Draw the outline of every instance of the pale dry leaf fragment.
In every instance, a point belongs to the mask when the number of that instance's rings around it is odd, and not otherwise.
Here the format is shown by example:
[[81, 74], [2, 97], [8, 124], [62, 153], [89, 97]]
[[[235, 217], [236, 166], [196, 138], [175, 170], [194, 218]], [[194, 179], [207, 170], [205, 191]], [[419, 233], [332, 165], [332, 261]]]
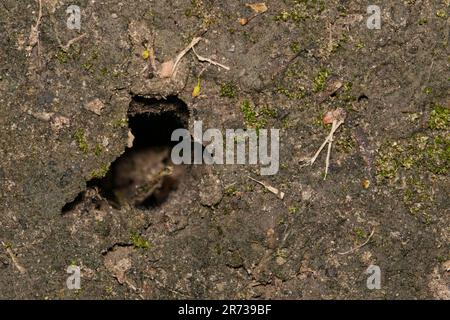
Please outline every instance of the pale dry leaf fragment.
[[6, 250], [6, 251], [10, 257], [14, 265], [18, 270], [21, 274], [25, 274], [27, 271], [19, 262], [17, 257], [10, 247], [3, 242], [2, 243], [2, 244]]
[[239, 23], [243, 26], [247, 25], [249, 21], [248, 19], [244, 18], [240, 18], [239, 21]]
[[250, 8], [254, 11], [254, 12], [259, 14], [262, 13], [266, 12], [268, 9], [265, 3], [263, 2], [261, 3], [251, 3], [253, 4], [247, 3], [246, 6]]
[[257, 180], [249, 176], [248, 178], [257, 183], [261, 185], [269, 191], [274, 194], [280, 199], [283, 200], [285, 193], [276, 188], [269, 185], [263, 182]]
[[39, 120], [47, 122], [50, 121], [54, 114], [55, 113], [49, 112], [33, 112], [29, 111], [28, 113], [34, 117], [35, 118]]
[[173, 60], [170, 60], [163, 63], [160, 68], [159, 73], [160, 78], [169, 78], [171, 77], [173, 72], [174, 64]]
[[104, 107], [104, 103], [99, 99], [97, 98], [87, 103], [89, 104], [85, 105], [85, 109], [94, 113], [100, 116], [102, 111]]
[[323, 123], [326, 124], [332, 124], [334, 120], [335, 121], [340, 122], [344, 122], [346, 117], [346, 113], [344, 109], [340, 108], [339, 108], [332, 111], [328, 111], [323, 118]]
[[443, 263], [443, 267], [446, 272], [450, 272], [450, 260], [447, 261]]
[[40, 33], [39, 29], [42, 17], [42, 4], [41, 0], [38, 0], [39, 6], [38, 16], [36, 22], [36, 24], [32, 26], [30, 31], [29, 38], [29, 43], [26, 49], [26, 51], [27, 51], [29, 55], [33, 49], [39, 42], [39, 35]]
[[207, 62], [213, 65], [215, 65], [224, 69], [228, 71], [231, 69], [229, 67], [212, 60], [199, 55], [195, 50], [195, 48], [192, 48], [193, 51], [197, 58], [200, 62]]
[[131, 131], [129, 129], [128, 133], [127, 142], [127, 147], [132, 149], [133, 145], [135, 138]]
[[50, 13], [54, 14], [58, 5], [58, 0], [43, 0], [43, 5]]
[[113, 250], [106, 255], [104, 259], [104, 264], [107, 270], [111, 272], [111, 273], [117, 280], [121, 284], [128, 283], [126, 273], [132, 266], [131, 258], [130, 257], [132, 248], [127, 247], [118, 247]]
[[62, 116], [58, 115], [52, 118], [52, 120], [51, 125], [54, 130], [59, 130], [66, 126], [68, 126], [70, 123], [70, 119], [67, 119], [69, 118]]

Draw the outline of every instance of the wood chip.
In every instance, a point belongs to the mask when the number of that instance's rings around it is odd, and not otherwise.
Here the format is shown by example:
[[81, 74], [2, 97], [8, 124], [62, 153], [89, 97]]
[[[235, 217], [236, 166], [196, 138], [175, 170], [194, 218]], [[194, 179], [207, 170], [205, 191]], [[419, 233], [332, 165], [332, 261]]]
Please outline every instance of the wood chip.
[[85, 109], [94, 113], [97, 115], [101, 116], [101, 112], [104, 107], [104, 106], [103, 102], [99, 99], [97, 97], [97, 99], [90, 101], [85, 107]]
[[259, 14], [262, 13], [266, 12], [268, 9], [265, 3], [254, 3], [250, 4], [246, 4], [247, 7], [251, 8], [254, 12]]
[[274, 194], [280, 199], [283, 200], [285, 193], [276, 188], [269, 185], [263, 182], [257, 180], [249, 176], [249, 180], [250, 179], [255, 182], [261, 185], [269, 191]]

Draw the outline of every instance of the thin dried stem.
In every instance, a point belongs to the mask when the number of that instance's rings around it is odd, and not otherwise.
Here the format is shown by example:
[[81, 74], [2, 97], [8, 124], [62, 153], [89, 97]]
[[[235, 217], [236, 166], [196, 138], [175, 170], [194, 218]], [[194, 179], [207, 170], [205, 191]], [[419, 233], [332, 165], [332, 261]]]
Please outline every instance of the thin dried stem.
[[349, 254], [363, 247], [367, 244], [368, 244], [371, 239], [373, 236], [375, 232], [375, 228], [374, 228], [369, 236], [366, 241], [362, 244], [354, 248], [342, 253], [337, 253], [340, 255], [344, 255]]
[[196, 53], [195, 48], [192, 48], [193, 51], [199, 61], [203, 62], [207, 62], [213, 65], [215, 65], [224, 69], [228, 71], [230, 69], [229, 67], [212, 60], [208, 58], [206, 58], [197, 54], [197, 51]]

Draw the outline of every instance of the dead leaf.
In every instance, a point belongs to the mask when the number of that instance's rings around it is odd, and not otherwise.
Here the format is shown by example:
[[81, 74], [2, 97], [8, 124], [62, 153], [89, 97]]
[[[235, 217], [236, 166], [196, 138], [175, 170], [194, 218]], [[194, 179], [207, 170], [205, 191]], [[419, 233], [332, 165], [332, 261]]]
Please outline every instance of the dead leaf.
[[266, 12], [268, 9], [265, 3], [255, 3], [251, 4], [246, 4], [247, 7], [251, 8], [254, 12], [259, 14], [262, 13]]
[[129, 129], [128, 133], [127, 142], [127, 147], [132, 149], [133, 145], [135, 138], [131, 131]]
[[239, 23], [243, 26], [247, 24], [248, 24], [248, 19], [244, 18], [240, 18], [239, 21]]
[[170, 60], [163, 63], [160, 68], [159, 74], [160, 78], [169, 78], [172, 76], [173, 72], [174, 64], [173, 60]]
[[326, 124], [330, 124], [334, 122], [332, 121], [338, 121], [336, 122], [343, 121], [344, 121], [346, 117], [346, 113], [344, 109], [340, 108], [338, 108], [335, 110], [327, 112], [323, 118], [323, 123]]
[[103, 102], [99, 99], [98, 98], [89, 102], [85, 107], [85, 109], [94, 113], [98, 115], [101, 115], [101, 112], [104, 107], [104, 106]]
[[449, 260], [444, 263], [443, 264], [444, 269], [446, 272], [450, 272], [450, 260]]
[[250, 179], [255, 182], [261, 185], [266, 189], [277, 196], [279, 199], [283, 200], [285, 193], [276, 188], [269, 185], [263, 182], [257, 180], [249, 176], [249, 180]]

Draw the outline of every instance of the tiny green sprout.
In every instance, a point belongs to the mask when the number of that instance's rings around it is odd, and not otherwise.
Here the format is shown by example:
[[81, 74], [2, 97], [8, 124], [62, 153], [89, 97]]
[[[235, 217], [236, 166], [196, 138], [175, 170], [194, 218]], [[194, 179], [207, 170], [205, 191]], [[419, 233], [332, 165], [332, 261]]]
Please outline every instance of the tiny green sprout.
[[300, 46], [299, 42], [296, 41], [290, 44], [290, 48], [294, 54], [296, 54], [300, 52]]
[[226, 187], [224, 191], [225, 195], [229, 196], [233, 196], [236, 195], [237, 191], [236, 187], [233, 185], [231, 186]]
[[359, 240], [363, 240], [367, 238], [367, 234], [366, 233], [363, 229], [359, 228], [354, 228], [354, 230], [353, 231], [356, 236]]
[[289, 214], [293, 214], [297, 213], [299, 209], [297, 208], [299, 207], [294, 206], [290, 206], [288, 209]]
[[439, 10], [437, 10], [436, 15], [437, 17], [442, 18], [446, 18], [447, 16], [447, 12], [446, 14], [445, 10], [441, 9]]
[[99, 144], [97, 144], [94, 149], [94, 151], [93, 151], [96, 156], [100, 156], [103, 150], [102, 146]]
[[233, 98], [236, 97], [236, 93], [237, 89], [235, 85], [231, 82], [229, 82], [222, 85], [220, 89], [220, 96], [223, 97]]
[[323, 69], [319, 71], [314, 80], [314, 91], [317, 92], [321, 91], [323, 90], [325, 86], [327, 81], [331, 74], [331, 71], [327, 69]]
[[109, 170], [110, 166], [109, 164], [103, 164], [100, 168], [93, 171], [91, 175], [91, 178], [97, 179], [105, 177]]
[[426, 18], [421, 18], [420, 20], [419, 18], [418, 25], [419, 25], [421, 26], [426, 24], [428, 23], [428, 19]]
[[130, 237], [131, 240], [134, 247], [138, 249], [142, 249], [146, 250], [150, 248], [150, 245], [148, 241], [142, 238], [139, 234], [135, 233], [133, 233]]
[[429, 121], [429, 125], [430, 129], [437, 130], [444, 130], [449, 129], [450, 121], [450, 109], [440, 105], [435, 105], [435, 106], [431, 112]]
[[74, 136], [73, 136], [79, 148], [83, 153], [87, 153], [89, 149], [85, 135], [85, 134], [84, 130], [80, 129], [75, 132]]

